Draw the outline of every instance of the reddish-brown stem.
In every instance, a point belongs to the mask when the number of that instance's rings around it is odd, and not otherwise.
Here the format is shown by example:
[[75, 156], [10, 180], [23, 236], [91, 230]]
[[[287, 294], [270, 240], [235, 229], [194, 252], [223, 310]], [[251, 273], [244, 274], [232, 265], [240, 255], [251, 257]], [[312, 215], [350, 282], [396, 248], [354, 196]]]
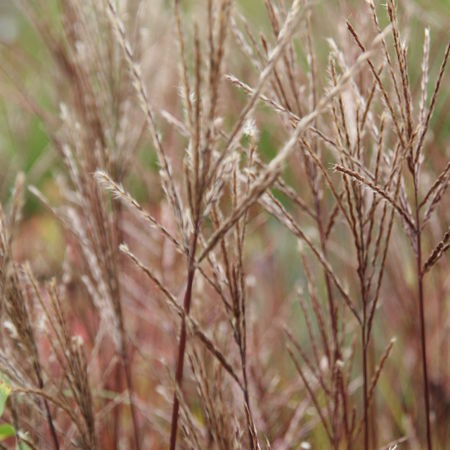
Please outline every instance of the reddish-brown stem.
[[[113, 443], [114, 449], [117, 449], [118, 447], [120, 432], [120, 405], [116, 405], [118, 406], [114, 409], [113, 418], [113, 424], [114, 428], [113, 435], [114, 442]], [[122, 369], [119, 361], [117, 361], [116, 366], [114, 370], [114, 384], [113, 386], [114, 392], [120, 392], [121, 388], [121, 373]]]
[[364, 314], [362, 330], [362, 334], [363, 368], [363, 388], [364, 410], [364, 450], [369, 450], [369, 429], [368, 406], [368, 394], [367, 396], [368, 388], [367, 361], [367, 352], [366, 329], [365, 325], [366, 321], [366, 309], [364, 305]]
[[[331, 321], [334, 344], [334, 359], [333, 364], [340, 358], [340, 354], [338, 334], [338, 312], [334, 300], [330, 279], [328, 273], [324, 269], [324, 275], [327, 291], [329, 312]], [[317, 192], [313, 192], [315, 205], [316, 216], [316, 220], [319, 231], [321, 249], [324, 256], [327, 257], [326, 241], [321, 209], [319, 196]]]
[[[186, 321], [185, 316], [189, 314], [192, 296], [192, 289], [195, 272], [195, 254], [198, 236], [198, 230], [196, 229], [193, 240], [192, 247], [189, 259], [187, 283], [184, 299], [184, 309], [185, 313], [182, 317], [180, 337], [176, 367], [176, 377], [175, 379], [177, 387], [181, 387], [183, 378], [184, 360], [187, 333], [186, 332]], [[175, 390], [173, 404], [171, 425], [170, 446], [170, 450], [175, 450], [176, 446], [179, 406], [179, 401]]]
[[139, 430], [137, 420], [137, 416], [134, 404], [133, 397], [134, 392], [130, 366], [127, 349], [126, 342], [126, 338], [125, 327], [123, 321], [123, 317], [120, 303], [118, 303], [119, 308], [118, 315], [119, 324], [120, 342], [120, 354], [121, 362], [124, 372], [127, 391], [130, 408], [133, 430], [134, 435], [133, 438], [136, 450], [140, 450], [139, 437]]
[[[55, 427], [53, 421], [48, 401], [45, 398], [43, 401], [47, 420], [54, 447], [56, 450], [60, 449], [59, 443]], [[44, 384], [43, 379], [41, 373], [41, 367], [39, 362], [35, 362], [34, 366], [34, 370], [38, 381], [39, 388], [42, 389], [44, 388]], [[36, 355], [38, 354], [36, 348]]]
[[[44, 404], [48, 423], [54, 446], [56, 450], [59, 450], [59, 444], [56, 432], [52, 418], [49, 406], [47, 400], [44, 400]], [[41, 390], [43, 387], [42, 385]]]
[[136, 450], [140, 450], [139, 435], [139, 431], [137, 419], [136, 409], [134, 405], [133, 396], [134, 389], [131, 375], [131, 371], [127, 353], [125, 347], [126, 343], [123, 343], [123, 350], [121, 351], [121, 355], [122, 363], [124, 371], [128, 394], [128, 398], [130, 405], [130, 409], [132, 421], [134, 437], [134, 441]]
[[247, 409], [246, 414], [247, 426], [248, 430], [250, 450], [255, 450], [251, 428], [251, 424], [250, 420], [252, 416], [248, 386], [247, 368], [246, 359], [246, 354], [244, 349], [241, 344], [240, 354], [241, 352], [241, 358], [242, 374], [243, 378], [244, 392], [243, 390], [245, 404]]
[[[363, 395], [364, 417], [364, 450], [369, 450], [369, 411], [368, 388], [368, 363], [367, 358], [368, 344], [370, 336], [368, 334], [368, 322], [367, 305], [368, 301], [367, 296], [367, 292], [365, 286], [365, 275], [364, 277], [365, 268], [361, 267], [358, 272], [360, 279], [362, 303], [363, 303], [363, 315], [361, 327], [362, 347], [363, 369]], [[360, 259], [362, 263], [364, 258]]]
[[[331, 283], [328, 273], [324, 269], [324, 276], [326, 285], [329, 311], [332, 329], [334, 345], [333, 354], [333, 360], [329, 362], [333, 369], [333, 376], [334, 382], [338, 385], [339, 381], [335, 375], [336, 373], [334, 367], [336, 363], [340, 358], [340, 353], [338, 333], [338, 312], [335, 306]], [[315, 189], [312, 189], [314, 198], [316, 217], [316, 221], [319, 231], [321, 249], [324, 256], [327, 257], [326, 241], [324, 229], [319, 195]], [[339, 396], [335, 396], [334, 412], [334, 416], [332, 428], [333, 438], [333, 445], [335, 449], [339, 449], [339, 436], [336, 429], [337, 427], [336, 423], [337, 417], [336, 411], [339, 409]], [[336, 386], [336, 392], [338, 392], [338, 386]], [[344, 415], [347, 413], [344, 410]]]
[[[132, 378], [128, 350], [127, 352], [126, 334], [121, 301], [120, 292], [120, 284], [116, 281], [119, 277], [115, 276], [112, 280], [111, 288], [113, 296], [115, 297], [115, 304], [120, 336], [120, 356], [125, 378], [130, 409], [134, 436], [133, 437], [135, 448], [136, 450], [140, 450], [139, 431], [136, 409], [134, 405], [133, 396], [134, 390]], [[119, 224], [122, 206], [119, 202], [114, 202], [114, 226], [113, 230], [116, 238], [116, 242], [120, 242], [122, 239]], [[114, 264], [115, 273], [117, 274], [117, 266]], [[114, 262], [117, 263], [116, 259]]]
[[414, 192], [416, 228], [416, 259], [418, 290], [419, 311], [421, 340], [421, 351], [424, 389], [423, 392], [425, 404], [426, 422], [427, 450], [432, 450], [432, 442], [430, 416], [429, 391], [427, 360], [426, 339], [425, 320], [424, 305], [423, 282], [422, 259], [421, 236], [421, 227], [419, 211], [417, 176], [414, 176]]
[[[378, 441], [377, 429], [376, 425], [377, 421], [377, 415], [376, 402], [374, 398], [370, 403], [369, 407], [370, 409], [369, 413], [370, 415], [370, 437], [373, 448], [379, 448]], [[368, 338], [369, 365], [371, 372], [376, 368], [375, 353], [375, 348], [374, 341]]]

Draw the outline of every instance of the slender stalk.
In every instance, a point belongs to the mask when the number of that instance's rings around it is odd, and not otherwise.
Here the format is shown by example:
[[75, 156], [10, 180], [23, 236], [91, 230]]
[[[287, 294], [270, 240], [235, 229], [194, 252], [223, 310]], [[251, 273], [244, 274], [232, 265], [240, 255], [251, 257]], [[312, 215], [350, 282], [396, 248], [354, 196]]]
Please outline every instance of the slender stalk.
[[[377, 427], [376, 428], [377, 409], [376, 407], [377, 403], [375, 397], [370, 403], [369, 407], [370, 421], [370, 437], [373, 448], [379, 448], [378, 442]], [[369, 339], [368, 342], [369, 366], [371, 371], [376, 370], [375, 348], [374, 341]]]
[[424, 387], [423, 392], [425, 404], [426, 422], [427, 449], [432, 450], [432, 440], [430, 416], [429, 390], [427, 360], [426, 339], [424, 304], [423, 281], [422, 259], [421, 236], [421, 224], [419, 212], [418, 189], [417, 176], [414, 176], [414, 193], [416, 230], [416, 251], [417, 283], [419, 307], [420, 328], [421, 338], [421, 351], [423, 378]]
[[[58, 439], [55, 427], [53, 421], [48, 401], [45, 398], [43, 401], [47, 420], [54, 447], [57, 450], [60, 448]], [[36, 363], [34, 368], [36, 376], [38, 380], [39, 389], [43, 389], [44, 383], [42, 378], [41, 371], [39, 363]]]
[[56, 432], [52, 418], [49, 406], [47, 400], [44, 400], [44, 404], [48, 423], [55, 449], [59, 450], [59, 444]]
[[140, 450], [139, 433], [139, 429], [137, 419], [136, 409], [134, 405], [133, 396], [134, 388], [132, 379], [131, 374], [131, 370], [130, 366], [125, 342], [123, 342], [121, 353], [122, 366], [123, 366], [127, 388], [128, 398], [130, 405], [130, 409], [132, 421], [134, 437], [133, 437], [136, 450]]
[[[113, 424], [114, 428], [113, 435], [113, 441], [112, 446], [113, 444], [114, 449], [118, 450], [118, 445], [120, 433], [120, 410], [121, 408], [119, 404], [114, 408], [113, 419]], [[112, 389], [116, 392], [120, 392], [121, 388], [121, 375], [122, 369], [120, 361], [116, 361], [114, 372], [114, 378], [113, 385]]]
[[[335, 303], [329, 276], [326, 270], [324, 270], [324, 277], [326, 285], [329, 311], [332, 329], [334, 349], [333, 361], [330, 361], [330, 366], [333, 366], [340, 357], [339, 343], [338, 338], [338, 312]], [[322, 210], [320, 202], [320, 197], [316, 189], [311, 184], [311, 188], [314, 199], [314, 206], [316, 214], [316, 221], [319, 233], [320, 243], [321, 249], [324, 256], [327, 257], [327, 253], [325, 233], [323, 223]]]
[[[336, 375], [335, 366], [336, 362], [340, 359], [340, 353], [338, 333], [338, 311], [335, 305], [331, 283], [328, 273], [324, 269], [324, 277], [326, 285], [329, 311], [332, 329], [333, 343], [334, 347], [333, 352], [333, 359], [330, 363], [332, 370], [333, 383], [336, 383], [336, 391], [338, 391], [338, 385], [339, 381]], [[314, 197], [314, 201], [316, 216], [316, 221], [319, 232], [320, 242], [323, 255], [327, 257], [326, 241], [319, 195], [315, 189], [312, 189]], [[335, 450], [339, 449], [339, 436], [337, 432], [337, 426], [336, 421], [338, 417], [337, 412], [339, 408], [339, 396], [336, 395], [334, 407], [334, 416], [332, 428], [333, 436], [333, 445]]]
[[245, 404], [247, 409], [246, 414], [247, 426], [249, 437], [250, 450], [255, 450], [252, 433], [251, 426], [252, 426], [250, 420], [253, 416], [252, 415], [250, 401], [248, 385], [247, 366], [247, 361], [246, 354], [245, 350], [241, 347], [241, 352], [240, 350], [241, 357], [241, 361], [243, 381], [244, 390], [243, 391]]
[[[129, 402], [133, 429], [133, 437], [135, 448], [136, 450], [140, 450], [139, 429], [136, 410], [133, 399], [134, 389], [128, 351], [126, 341], [126, 334], [121, 300], [120, 285], [118, 281], [117, 255], [117, 251], [116, 249], [113, 264], [114, 277], [111, 280], [111, 288], [112, 294], [115, 299], [114, 303], [119, 327], [120, 341], [120, 354], [121, 362], [124, 372], [128, 398]], [[122, 241], [122, 237], [119, 224], [122, 206], [119, 202], [114, 202], [113, 232], [117, 243]]]
[[[184, 359], [186, 344], [187, 333], [186, 332], [186, 321], [185, 316], [188, 315], [190, 310], [192, 297], [192, 290], [195, 273], [195, 253], [197, 245], [198, 235], [198, 226], [196, 226], [196, 230], [194, 233], [193, 241], [188, 264], [188, 271], [187, 284], [183, 302], [185, 314], [182, 318], [180, 337], [176, 367], [176, 376], [175, 380], [177, 385], [181, 388], [183, 376], [184, 363]], [[176, 446], [179, 406], [179, 401], [175, 390], [174, 394], [172, 414], [171, 424], [170, 445], [170, 450], [175, 450]]]
[[363, 389], [364, 411], [364, 450], [369, 450], [369, 429], [368, 406], [368, 386], [367, 363], [367, 351], [366, 328], [366, 309], [364, 305], [363, 316], [364, 314], [362, 330], [363, 364]]
[[[368, 330], [368, 314], [367, 308], [368, 302], [368, 298], [365, 281], [365, 266], [363, 265], [360, 270], [358, 270], [360, 278], [363, 307], [363, 317], [361, 326], [362, 338], [363, 366], [363, 390], [364, 412], [364, 450], [369, 450], [369, 410], [368, 387], [369, 382], [367, 354], [368, 352], [368, 345], [370, 337], [370, 333]], [[361, 241], [364, 242], [361, 232]], [[360, 261], [363, 262], [364, 258]], [[361, 248], [364, 248], [363, 244]]]

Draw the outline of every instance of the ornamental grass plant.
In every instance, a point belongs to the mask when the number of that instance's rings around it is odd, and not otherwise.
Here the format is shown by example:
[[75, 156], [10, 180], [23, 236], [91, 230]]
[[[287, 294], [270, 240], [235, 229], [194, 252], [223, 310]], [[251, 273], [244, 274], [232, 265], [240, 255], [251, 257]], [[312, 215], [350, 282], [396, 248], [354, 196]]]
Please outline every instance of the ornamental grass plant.
[[100, 0], [17, 0], [0, 12], [0, 59], [0, 179], [0, 448], [33, 449], [223, 449], [445, 449], [450, 439], [449, 280], [450, 215], [449, 186], [450, 85], [448, 75], [450, 10], [446, 1], [343, 0], [338, 2], [301, 0]]

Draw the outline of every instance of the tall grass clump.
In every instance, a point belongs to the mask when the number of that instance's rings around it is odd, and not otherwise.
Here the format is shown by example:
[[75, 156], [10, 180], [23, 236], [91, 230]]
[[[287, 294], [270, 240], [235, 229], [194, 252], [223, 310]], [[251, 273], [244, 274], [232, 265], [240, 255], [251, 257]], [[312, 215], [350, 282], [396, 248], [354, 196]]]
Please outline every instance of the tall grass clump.
[[[448, 78], [446, 71], [450, 50], [445, 1], [426, 10], [416, 1], [376, 3], [372, 0], [335, 2], [205, 0], [201, 2], [128, 0], [76, 1], [19, 0], [8, 13], [20, 32], [1, 46], [0, 92], [4, 98], [0, 137], [10, 166], [0, 202], [0, 400], [6, 404], [0, 427], [0, 448], [167, 449], [309, 449], [447, 448], [450, 410], [448, 254], [449, 246]], [[45, 137], [38, 145], [33, 126]]]

